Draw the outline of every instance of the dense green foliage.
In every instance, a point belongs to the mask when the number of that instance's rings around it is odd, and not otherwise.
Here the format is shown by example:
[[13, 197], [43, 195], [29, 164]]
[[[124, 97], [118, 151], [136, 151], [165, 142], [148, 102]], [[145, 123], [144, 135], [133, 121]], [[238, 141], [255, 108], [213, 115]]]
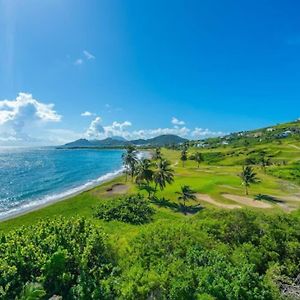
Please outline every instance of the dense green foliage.
[[[62, 219], [58, 220], [46, 220], [27, 228], [23, 227], [13, 232], [1, 236], [0, 251], [0, 299], [14, 299], [21, 294], [23, 299], [31, 299], [24, 297], [28, 294], [37, 294], [41, 296], [45, 293], [47, 299], [54, 294], [61, 295], [65, 299], [99, 299], [110, 294], [107, 283], [113, 271], [113, 262], [111, 258], [112, 253], [106, 243], [107, 237], [95, 227], [83, 219], [71, 219], [69, 220]], [[34, 288], [36, 282], [43, 287], [38, 289]]]
[[152, 218], [155, 211], [150, 205], [149, 201], [145, 199], [140, 195], [135, 195], [127, 196], [117, 199], [102, 201], [98, 206], [95, 213], [95, 217], [102, 219], [106, 221], [110, 221], [115, 220], [133, 224], [143, 224], [149, 222]]
[[295, 277], [299, 271], [300, 263], [300, 228], [299, 217], [284, 215], [268, 216], [264, 214], [256, 214], [249, 211], [237, 211], [230, 212], [205, 212], [198, 214], [197, 218], [171, 225], [165, 222], [154, 224], [141, 232], [131, 243], [128, 252], [125, 256], [120, 290], [117, 292], [127, 299], [145, 299], [149, 298], [162, 299], [279, 299], [280, 295], [276, 283], [275, 275]]
[[[0, 253], [0, 285], [1, 299], [47, 299], [54, 294], [62, 296], [66, 299], [228, 299], [281, 299], [278, 282], [288, 282], [297, 277], [300, 269], [300, 213], [286, 214], [282, 213], [270, 214], [241, 210], [228, 211], [222, 210], [204, 210], [193, 217], [178, 220], [154, 222], [145, 226], [141, 226], [135, 235], [128, 240], [128, 246], [120, 252], [118, 246], [110, 235], [104, 235], [97, 226], [82, 219], [72, 219], [46, 220], [28, 228], [24, 227], [1, 236]], [[35, 295], [34, 298], [26, 298], [26, 295]]]

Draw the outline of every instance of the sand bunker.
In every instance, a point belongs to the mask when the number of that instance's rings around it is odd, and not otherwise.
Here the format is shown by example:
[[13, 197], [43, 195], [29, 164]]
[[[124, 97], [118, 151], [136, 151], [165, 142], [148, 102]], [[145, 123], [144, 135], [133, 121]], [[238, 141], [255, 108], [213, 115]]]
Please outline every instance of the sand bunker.
[[248, 197], [241, 196], [229, 194], [223, 194], [222, 196], [225, 198], [239, 203], [245, 205], [258, 208], [270, 208], [273, 206], [269, 204], [258, 200], [254, 200]]
[[129, 190], [129, 186], [127, 185], [118, 183], [113, 185], [109, 188], [106, 191], [108, 195], [119, 195], [124, 194]]
[[241, 206], [237, 205], [226, 204], [222, 203], [216, 201], [208, 195], [204, 194], [197, 194], [196, 196], [198, 200], [207, 202], [216, 206], [223, 208], [230, 209], [241, 208]]

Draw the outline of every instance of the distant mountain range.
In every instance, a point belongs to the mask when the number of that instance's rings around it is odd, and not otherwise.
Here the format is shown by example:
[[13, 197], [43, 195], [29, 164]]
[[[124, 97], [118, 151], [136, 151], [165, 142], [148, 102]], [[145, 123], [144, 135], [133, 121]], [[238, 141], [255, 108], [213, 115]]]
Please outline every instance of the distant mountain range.
[[168, 134], [170, 135], [162, 135], [149, 139], [140, 139], [128, 141], [122, 137], [117, 136], [115, 137], [111, 137], [101, 140], [94, 140], [80, 139], [73, 142], [68, 143], [61, 147], [65, 148], [90, 148], [95, 147], [99, 148], [122, 147], [130, 145], [141, 146], [162, 146], [174, 144], [179, 144], [188, 141], [187, 139], [174, 135]]

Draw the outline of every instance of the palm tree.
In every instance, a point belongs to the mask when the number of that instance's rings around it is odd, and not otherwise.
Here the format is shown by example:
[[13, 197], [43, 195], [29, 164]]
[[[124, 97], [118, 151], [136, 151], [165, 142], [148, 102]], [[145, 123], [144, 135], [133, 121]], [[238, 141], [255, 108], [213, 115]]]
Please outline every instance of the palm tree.
[[151, 169], [152, 165], [151, 161], [149, 159], [145, 158], [139, 161], [136, 168], [136, 180], [137, 184], [140, 184], [145, 181], [148, 185], [153, 179], [153, 170]]
[[179, 194], [178, 200], [183, 202], [184, 212], [185, 216], [186, 214], [186, 201], [191, 200], [196, 200], [195, 191], [192, 190], [189, 185], [185, 185], [181, 187], [181, 191], [180, 192], [176, 192], [176, 194]]
[[162, 155], [161, 150], [160, 148], [156, 148], [155, 151], [154, 156], [153, 154], [153, 159], [156, 160], [162, 159]]
[[186, 162], [188, 158], [187, 154], [187, 150], [184, 148], [181, 153], [181, 155], [180, 160], [182, 161], [182, 165], [184, 168], [185, 164], [185, 160]]
[[171, 184], [174, 180], [174, 176], [173, 171], [170, 167], [170, 162], [166, 160], [162, 160], [157, 163], [157, 170], [154, 171], [153, 178], [155, 185], [155, 190], [157, 190], [157, 186], [161, 187], [160, 188], [160, 190], [163, 190], [166, 186], [167, 184]]
[[241, 174], [239, 174], [239, 175], [242, 180], [242, 185], [246, 186], [245, 187], [245, 194], [248, 195], [248, 188], [249, 188], [251, 184], [258, 183], [259, 181], [259, 180], [256, 175], [257, 175], [254, 171], [252, 167], [250, 166], [244, 166]]
[[204, 160], [202, 153], [198, 152], [197, 151], [194, 155], [194, 159], [197, 163], [198, 165], [198, 169], [199, 167], [201, 162], [205, 161]]
[[266, 172], [266, 167], [271, 165], [271, 159], [268, 157], [266, 157], [265, 153], [261, 153], [260, 157], [259, 158], [259, 164], [260, 164], [262, 169], [264, 172], [265, 174]]
[[122, 155], [123, 163], [124, 167], [125, 165], [126, 173], [126, 182], [127, 180], [127, 173], [130, 173], [132, 179], [132, 181], [136, 170], [136, 167], [138, 162], [137, 153], [136, 149], [132, 146], [129, 146], [126, 150], [126, 152]]

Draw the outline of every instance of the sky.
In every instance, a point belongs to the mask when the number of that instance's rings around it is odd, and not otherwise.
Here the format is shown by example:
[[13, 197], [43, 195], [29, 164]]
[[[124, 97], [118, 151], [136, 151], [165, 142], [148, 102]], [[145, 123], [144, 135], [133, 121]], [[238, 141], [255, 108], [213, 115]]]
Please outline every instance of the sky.
[[267, 126], [300, 118], [300, 2], [296, 0], [244, 0], [183, 0], [179, 1], [153, 0], [0, 0], [0, 145], [49, 145], [62, 144], [79, 138], [100, 139], [116, 135], [129, 139], [144, 138], [170, 133], [193, 139], [198, 139]]

